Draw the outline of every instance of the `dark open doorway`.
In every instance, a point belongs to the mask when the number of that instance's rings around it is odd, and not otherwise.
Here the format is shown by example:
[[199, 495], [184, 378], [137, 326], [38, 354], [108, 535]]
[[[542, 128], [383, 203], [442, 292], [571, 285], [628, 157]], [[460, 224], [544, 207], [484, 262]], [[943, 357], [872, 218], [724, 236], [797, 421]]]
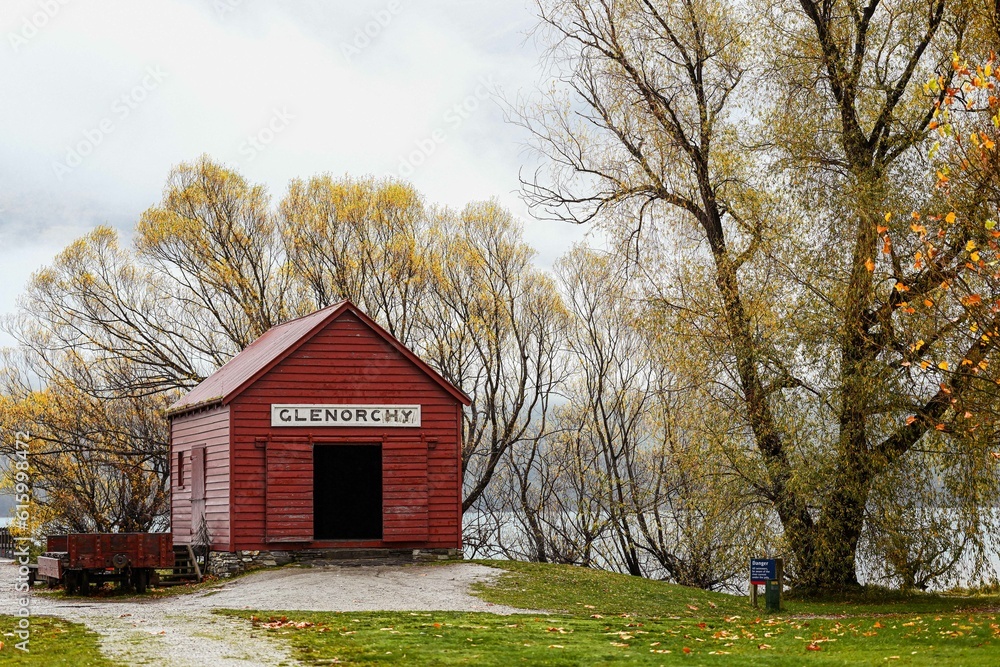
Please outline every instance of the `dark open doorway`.
[[382, 539], [382, 464], [381, 447], [377, 445], [316, 445], [314, 449], [314, 535], [316, 540]]

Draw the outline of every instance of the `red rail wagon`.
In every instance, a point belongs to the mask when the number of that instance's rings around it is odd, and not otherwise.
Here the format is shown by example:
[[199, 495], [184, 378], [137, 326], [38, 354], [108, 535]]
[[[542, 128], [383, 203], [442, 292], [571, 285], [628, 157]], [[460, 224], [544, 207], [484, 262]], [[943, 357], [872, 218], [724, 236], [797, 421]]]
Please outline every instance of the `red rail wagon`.
[[171, 533], [95, 533], [48, 536], [46, 553], [38, 558], [38, 576], [64, 583], [67, 593], [81, 592], [89, 595], [91, 583], [114, 581], [143, 593], [155, 576], [155, 570], [172, 568], [175, 563]]

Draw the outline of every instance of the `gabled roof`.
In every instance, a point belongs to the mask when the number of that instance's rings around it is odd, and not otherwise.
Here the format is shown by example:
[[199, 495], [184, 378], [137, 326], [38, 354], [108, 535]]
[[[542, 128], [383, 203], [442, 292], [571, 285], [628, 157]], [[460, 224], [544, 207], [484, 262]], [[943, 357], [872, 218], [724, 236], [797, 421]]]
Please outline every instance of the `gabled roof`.
[[273, 327], [170, 407], [166, 413], [171, 417], [200, 408], [228, 404], [264, 374], [291, 354], [329, 324], [347, 312], [351, 312], [450, 394], [465, 405], [469, 405], [471, 400], [466, 394], [446, 380], [401, 343], [348, 300], [344, 300], [308, 315]]

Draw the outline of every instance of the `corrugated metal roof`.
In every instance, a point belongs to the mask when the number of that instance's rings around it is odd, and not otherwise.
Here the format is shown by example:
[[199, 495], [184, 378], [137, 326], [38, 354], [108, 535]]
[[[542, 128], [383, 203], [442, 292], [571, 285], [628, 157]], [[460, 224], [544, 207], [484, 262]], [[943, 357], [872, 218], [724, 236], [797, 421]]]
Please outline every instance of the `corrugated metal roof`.
[[238, 394], [259, 374], [278, 362], [343, 312], [351, 311], [383, 338], [465, 405], [472, 403], [466, 394], [446, 380], [349, 301], [345, 300], [317, 311], [309, 315], [273, 327], [169, 408], [167, 414], [171, 416], [202, 407], [227, 403]]
[[228, 397], [263, 369], [281, 357], [293, 346], [305, 337], [331, 314], [347, 302], [339, 302], [306, 316], [289, 321], [272, 328], [198, 385], [168, 409], [168, 414], [173, 414], [208, 405], [225, 402]]

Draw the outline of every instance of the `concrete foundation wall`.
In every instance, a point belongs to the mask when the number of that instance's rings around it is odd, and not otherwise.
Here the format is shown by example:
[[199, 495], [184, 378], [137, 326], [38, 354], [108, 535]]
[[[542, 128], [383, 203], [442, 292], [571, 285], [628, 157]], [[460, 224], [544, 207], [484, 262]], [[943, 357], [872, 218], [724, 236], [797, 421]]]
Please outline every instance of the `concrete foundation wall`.
[[316, 549], [289, 551], [280, 550], [262, 551], [253, 550], [229, 552], [223, 551], [210, 551], [208, 558], [207, 574], [225, 577], [255, 569], [285, 565], [295, 563], [300, 565], [320, 567], [332, 565], [370, 565], [399, 564], [447, 560], [460, 560], [464, 557], [460, 549], [344, 549], [332, 550]]

